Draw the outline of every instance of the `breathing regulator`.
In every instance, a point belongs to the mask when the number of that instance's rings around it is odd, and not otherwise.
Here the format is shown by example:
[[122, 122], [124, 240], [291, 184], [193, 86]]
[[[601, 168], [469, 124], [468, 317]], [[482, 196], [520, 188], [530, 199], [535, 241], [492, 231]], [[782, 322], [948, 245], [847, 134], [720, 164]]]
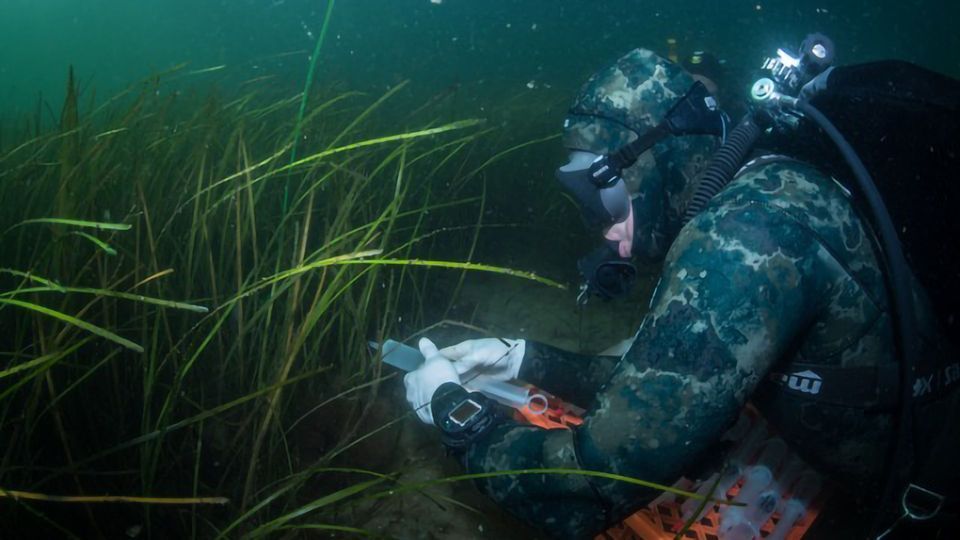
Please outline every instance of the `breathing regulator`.
[[815, 33], [807, 36], [800, 45], [799, 52], [795, 52], [788, 48], [778, 48], [775, 56], [765, 58], [760, 69], [769, 74], [753, 83], [750, 93], [752, 104], [770, 111], [772, 120], [779, 126], [796, 127], [800, 117], [796, 110], [797, 100], [814, 94], [826, 85], [826, 78], [835, 58], [835, 49], [833, 41], [823, 34]]

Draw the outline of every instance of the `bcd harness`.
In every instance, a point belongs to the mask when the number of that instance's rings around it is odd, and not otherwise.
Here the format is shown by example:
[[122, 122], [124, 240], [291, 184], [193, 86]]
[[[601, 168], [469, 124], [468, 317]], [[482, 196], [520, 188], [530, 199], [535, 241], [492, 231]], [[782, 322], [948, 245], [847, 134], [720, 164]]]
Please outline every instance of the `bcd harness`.
[[[917, 463], [917, 425], [925, 422], [918, 409], [945, 396], [960, 379], [956, 351], [947, 344], [925, 342], [919, 332], [913, 278], [930, 291], [943, 328], [952, 327], [958, 305], [957, 284], [949, 281], [957, 274], [957, 261], [940, 246], [932, 246], [933, 231], [930, 215], [947, 215], [956, 208], [958, 184], [951, 181], [938, 199], [928, 193], [922, 205], [918, 196], [904, 197], [895, 191], [904, 187], [902, 179], [888, 177], [920, 168], [914, 152], [896, 161], [894, 153], [868, 154], [875, 169], [879, 169], [887, 197], [883, 197], [862, 159], [837, 128], [813, 103], [817, 97], [835, 95], [834, 105], [848, 103], [860, 105], [859, 115], [847, 116], [862, 148], [886, 139], [891, 125], [877, 121], [874, 131], [860, 130], [862, 118], [881, 117], [885, 111], [875, 105], [900, 105], [895, 95], [901, 88], [894, 79], [909, 72], [915, 79], [929, 73], [930, 84], [909, 83], [910, 90], [938, 88], [944, 91], [933, 100], [937, 114], [953, 113], [939, 120], [954, 134], [958, 131], [957, 110], [960, 106], [960, 83], [903, 62], [883, 63], [830, 70], [804, 63], [816, 36], [808, 36], [801, 59], [781, 50], [764, 64], [774, 79], [762, 78], [755, 83], [750, 93], [761, 114], [757, 110], [732, 131], [724, 162], [708, 166], [705, 177], [713, 170], [718, 181], [705, 185], [705, 193], [695, 198], [685, 217], [690, 220], [732, 177], [732, 165], [741, 162], [761, 133], [750, 118], [797, 141], [799, 125], [818, 135], [827, 134], [836, 152], [852, 174], [856, 196], [854, 207], [866, 217], [884, 273], [898, 362], [867, 368], [830, 367], [818, 364], [791, 363], [791, 373], [774, 373], [768, 381], [786, 394], [800, 399], [867, 410], [896, 411], [897, 431], [888, 466], [888, 478], [874, 527], [884, 539], [903, 520], [922, 522], [938, 516], [947, 501], [945, 494], [958, 489], [949, 477], [936, 469], [950, 462], [959, 442], [950, 424], [942, 424], [939, 436], [923, 451], [925, 463]], [[904, 111], [916, 112], [924, 96], [908, 92], [909, 107], [903, 105], [894, 115], [901, 128], [923, 129], [926, 125]], [[956, 137], [937, 140], [947, 172], [957, 163]], [[883, 514], [899, 505], [899, 516], [891, 523]], [[951, 216], [937, 231], [957, 228], [956, 219]], [[888, 64], [893, 72], [865, 80], [865, 75], [881, 73]], [[901, 241], [911, 240], [912, 256], [908, 257]], [[932, 185], [908, 186], [912, 192], [929, 190]], [[815, 94], [805, 96], [800, 87], [814, 86]], [[957, 398], [945, 414], [956, 417]], [[955, 504], [955, 492], [948, 504]], [[922, 218], [909, 219], [919, 213]]]

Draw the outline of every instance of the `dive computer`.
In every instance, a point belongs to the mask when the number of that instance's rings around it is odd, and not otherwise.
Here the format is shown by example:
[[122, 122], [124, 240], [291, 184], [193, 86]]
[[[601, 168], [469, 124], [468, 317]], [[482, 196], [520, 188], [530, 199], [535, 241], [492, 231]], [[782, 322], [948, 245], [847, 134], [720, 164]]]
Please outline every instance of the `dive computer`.
[[462, 387], [454, 383], [445, 383], [438, 388], [434, 394], [431, 406], [435, 423], [442, 433], [444, 444], [452, 448], [464, 448], [480, 437], [494, 425], [498, 416], [497, 403], [478, 392], [469, 392]]

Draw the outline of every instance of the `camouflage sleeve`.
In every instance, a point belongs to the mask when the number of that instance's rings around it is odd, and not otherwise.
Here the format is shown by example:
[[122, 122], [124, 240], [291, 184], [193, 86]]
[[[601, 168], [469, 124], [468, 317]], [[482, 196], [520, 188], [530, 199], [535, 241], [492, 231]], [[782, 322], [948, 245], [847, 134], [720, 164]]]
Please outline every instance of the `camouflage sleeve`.
[[620, 357], [586, 355], [573, 353], [544, 344], [527, 340], [524, 358], [519, 375], [520, 379], [539, 387], [580, 407], [586, 407], [591, 404], [600, 388], [610, 377]]
[[[704, 213], [685, 227], [669, 252], [652, 306], [633, 345], [595, 397], [581, 427], [573, 431], [542, 429], [503, 423], [467, 450], [463, 460], [470, 471], [499, 471], [543, 467], [604, 471], [670, 485], [708, 455], [712, 446], [732, 422], [772, 363], [785, 354], [815, 319], [819, 294], [833, 272], [829, 256], [811, 233], [786, 213], [759, 202], [726, 205]], [[575, 475], [511, 475], [483, 480], [480, 488], [514, 514], [558, 538], [582, 538], [597, 533], [614, 520], [622, 518], [657, 495], [653, 490], [630, 484]]]

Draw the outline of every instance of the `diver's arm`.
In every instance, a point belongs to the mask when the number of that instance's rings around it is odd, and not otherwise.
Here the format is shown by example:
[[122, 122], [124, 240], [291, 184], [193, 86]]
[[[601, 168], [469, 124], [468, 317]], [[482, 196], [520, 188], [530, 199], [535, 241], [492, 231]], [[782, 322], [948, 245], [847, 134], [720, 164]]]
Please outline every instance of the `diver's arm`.
[[[701, 214], [684, 229], [669, 253], [652, 307], [632, 348], [617, 366], [585, 416], [583, 425], [573, 431], [539, 429], [511, 424], [499, 425], [466, 450], [465, 463], [471, 472], [544, 467], [558, 467], [610, 472], [669, 485], [701, 460], [732, 421], [774, 361], [784, 355], [814, 319], [825, 266], [818, 261], [829, 257], [815, 239], [786, 215], [759, 205], [748, 206]], [[627, 483], [566, 475], [519, 475], [485, 479], [480, 486], [510, 511], [555, 536], [579, 538], [597, 533], [612, 520], [619, 519], [657, 495], [655, 491]]]
[[609, 379], [620, 357], [577, 354], [542, 343], [527, 340], [525, 351], [518, 378], [543, 389], [570, 403], [583, 407], [589, 406], [602, 385]]

